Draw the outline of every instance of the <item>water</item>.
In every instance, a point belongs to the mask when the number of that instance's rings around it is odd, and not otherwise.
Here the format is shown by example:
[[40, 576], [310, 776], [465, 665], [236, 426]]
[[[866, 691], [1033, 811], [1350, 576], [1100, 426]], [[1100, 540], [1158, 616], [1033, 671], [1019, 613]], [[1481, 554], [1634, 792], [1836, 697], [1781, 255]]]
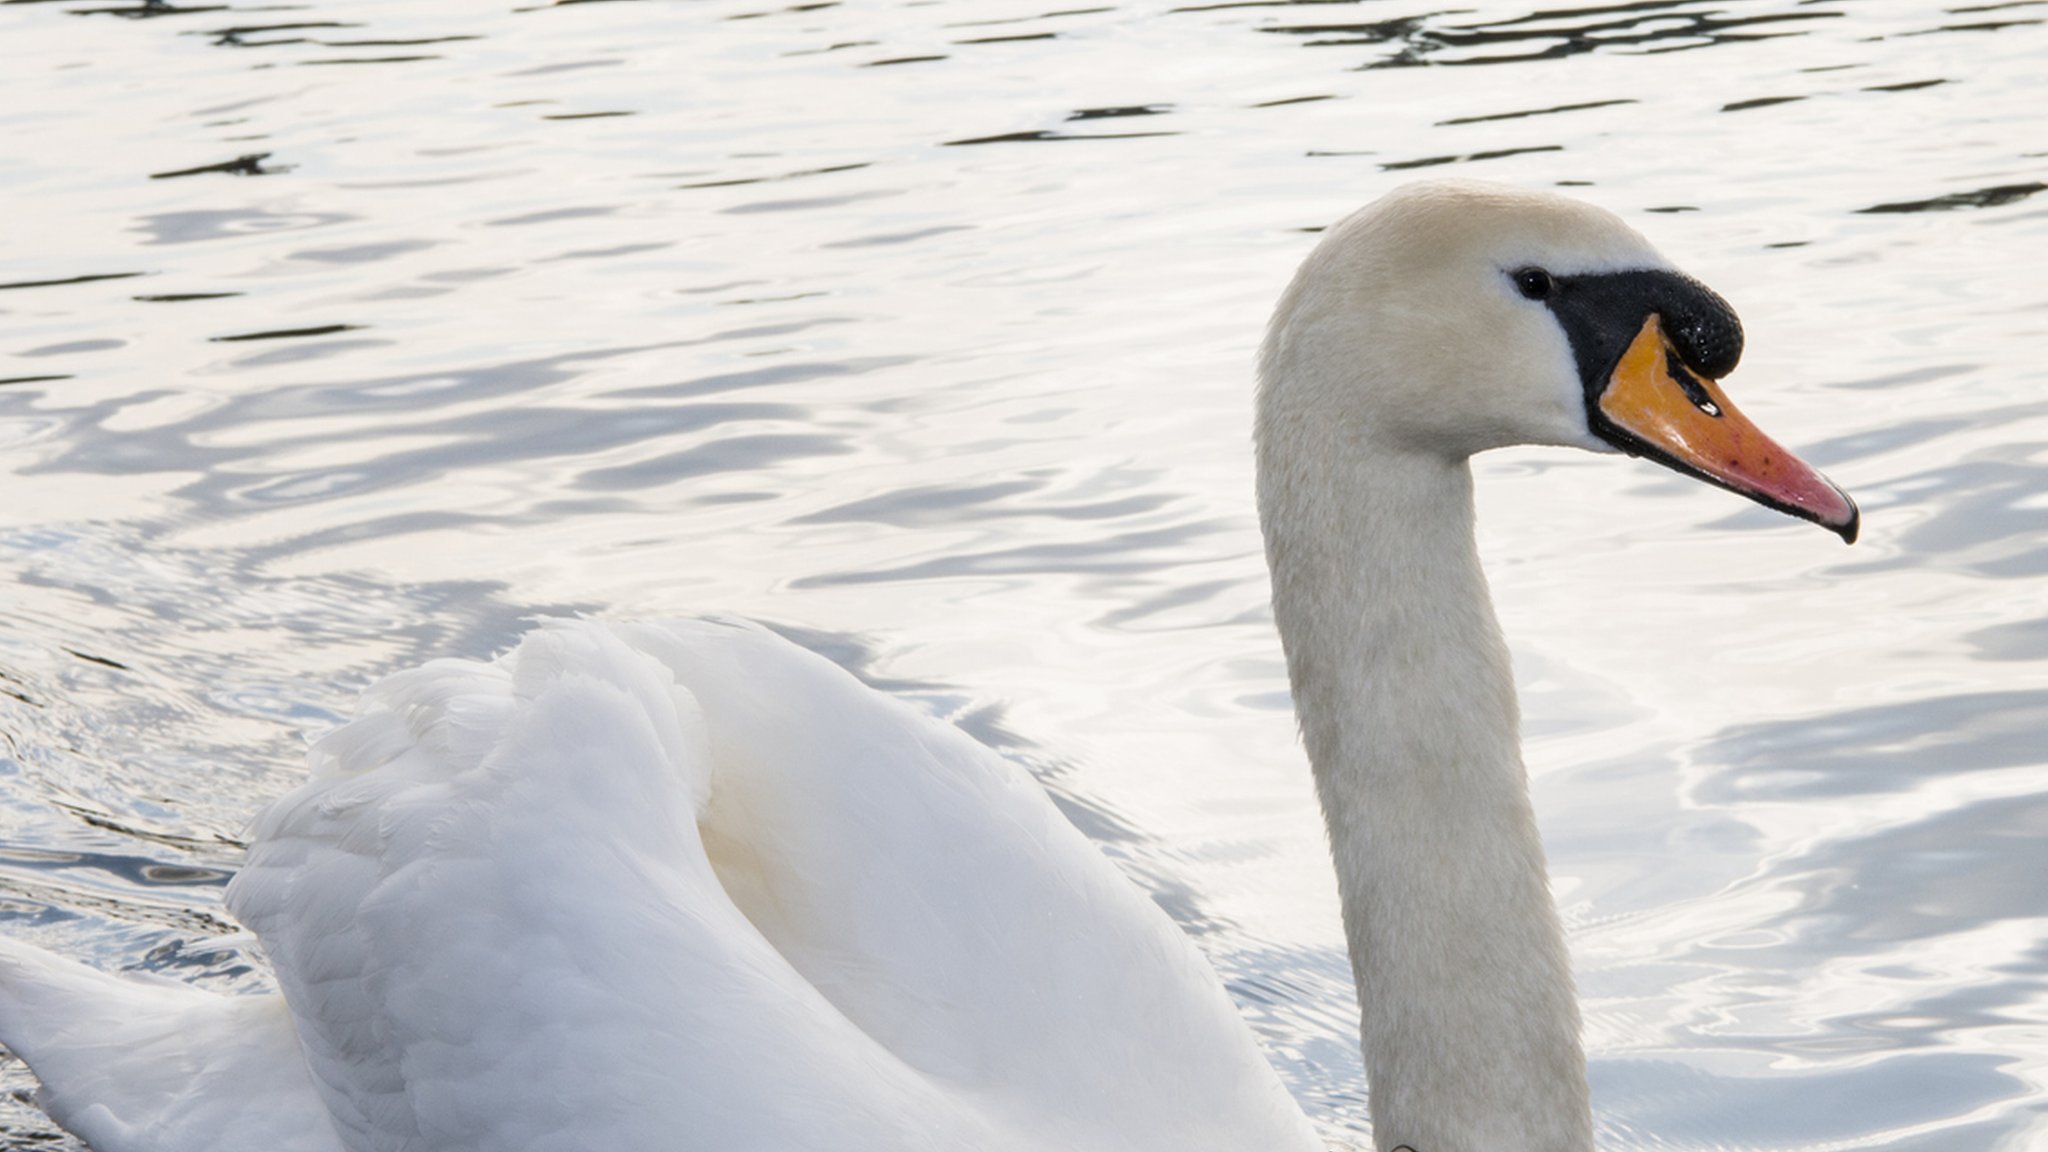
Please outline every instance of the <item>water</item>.
[[[1575, 189], [1623, 214], [1738, 306], [1751, 339], [1731, 389], [1751, 414], [1863, 500], [1866, 538], [1855, 548], [1644, 464], [1530, 449], [1481, 460], [1482, 540], [1523, 685], [1530, 769], [1581, 982], [1602, 1147], [1621, 1149], [2023, 1149], [2048, 1141], [2048, 502], [2048, 194], [2048, 5], [1759, 0], [1443, 9], [1406, 0], [1144, 4], [628, 2], [497, 8], [372, 0], [346, 5], [14, 0], [0, 4], [0, 492], [0, 733], [0, 912], [7, 930], [98, 961], [243, 988], [265, 979], [217, 909], [245, 818], [298, 777], [298, 749], [377, 674], [438, 653], [490, 654], [536, 613], [738, 611], [770, 620], [1033, 764], [1089, 830], [1199, 935], [1308, 1110], [1338, 1146], [1364, 1146], [1366, 1116], [1331, 876], [1288, 708], [1250, 500], [1248, 362], [1268, 307], [1318, 227], [1408, 177], [1456, 174]], [[18, 1101], [0, 1115], [8, 1146], [48, 1146], [49, 1124]]]

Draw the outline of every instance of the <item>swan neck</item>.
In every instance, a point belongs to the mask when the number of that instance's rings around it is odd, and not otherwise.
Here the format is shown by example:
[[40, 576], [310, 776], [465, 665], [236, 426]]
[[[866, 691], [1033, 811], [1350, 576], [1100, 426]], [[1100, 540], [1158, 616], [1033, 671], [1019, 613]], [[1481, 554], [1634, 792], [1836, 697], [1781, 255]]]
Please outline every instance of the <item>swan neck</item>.
[[1473, 482], [1467, 460], [1372, 443], [1369, 435], [1330, 421], [1277, 419], [1267, 396], [1260, 429], [1260, 502], [1274, 584], [1274, 602], [1300, 722], [1328, 827], [1357, 989], [1375, 1135], [1382, 1152], [1404, 1145], [1418, 1152], [1585, 1152], [1592, 1146], [1576, 998], [1519, 751], [1519, 722], [1510, 662], [1490, 601], [1473, 534]]

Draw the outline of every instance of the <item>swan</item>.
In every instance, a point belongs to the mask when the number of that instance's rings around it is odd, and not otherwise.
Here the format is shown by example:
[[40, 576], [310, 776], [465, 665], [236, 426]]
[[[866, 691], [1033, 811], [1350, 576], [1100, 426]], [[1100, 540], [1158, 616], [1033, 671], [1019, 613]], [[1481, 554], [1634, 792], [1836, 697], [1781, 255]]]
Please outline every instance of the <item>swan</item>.
[[[493, 663], [441, 660], [384, 679], [310, 754], [310, 779], [261, 813], [225, 903], [270, 957], [279, 992], [228, 996], [173, 981], [114, 977], [19, 941], [0, 942], [0, 1040], [34, 1068], [48, 1114], [102, 1152], [365, 1152], [402, 1149], [1013, 1150], [1310, 1150], [1322, 1147], [1192, 943], [1061, 816], [1025, 771], [759, 626], [727, 620], [616, 624], [582, 619], [544, 623]], [[1552, 195], [1457, 181], [1400, 188], [1328, 230], [1282, 296], [1259, 355], [1257, 495], [1278, 629], [1331, 846], [1357, 985], [1376, 1145], [1383, 1152], [1587, 1152], [1593, 1141], [1575, 995], [1527, 789], [1510, 668], [1474, 544], [1471, 455], [1503, 444], [1542, 443], [1640, 455], [1855, 539], [1859, 514], [1848, 496], [1742, 418], [1717, 383], [1740, 357], [1741, 329], [1731, 309], [1608, 211]]]

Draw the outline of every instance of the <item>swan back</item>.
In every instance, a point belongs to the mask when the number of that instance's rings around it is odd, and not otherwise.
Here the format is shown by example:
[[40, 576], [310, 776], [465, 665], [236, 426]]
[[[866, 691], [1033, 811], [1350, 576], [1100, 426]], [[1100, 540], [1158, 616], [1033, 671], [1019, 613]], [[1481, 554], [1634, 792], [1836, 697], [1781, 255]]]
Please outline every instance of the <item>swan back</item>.
[[440, 661], [374, 689], [357, 719], [320, 745], [315, 779], [267, 812], [229, 903], [271, 951], [322, 1095], [353, 1152], [421, 1147], [660, 1149], [686, 1139], [709, 1149], [1314, 1148], [1313, 1138], [1206, 965], [1182, 934], [1065, 821], [1029, 776], [961, 733], [868, 690], [836, 667], [759, 628], [705, 622], [615, 626], [573, 621], [545, 626], [494, 665]]

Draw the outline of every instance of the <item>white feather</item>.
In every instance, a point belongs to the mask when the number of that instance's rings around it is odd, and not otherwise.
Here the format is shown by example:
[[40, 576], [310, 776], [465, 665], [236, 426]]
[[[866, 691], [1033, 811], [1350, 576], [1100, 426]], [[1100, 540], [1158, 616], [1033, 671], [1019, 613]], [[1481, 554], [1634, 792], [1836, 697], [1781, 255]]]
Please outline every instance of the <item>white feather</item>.
[[[619, 626], [577, 621], [546, 624], [493, 666], [443, 660], [387, 679], [365, 695], [359, 716], [315, 747], [313, 779], [257, 819], [248, 862], [228, 890], [229, 909], [263, 940], [287, 1002], [117, 981], [33, 952], [0, 985], [104, 1008], [107, 1018], [219, 1019], [186, 1039], [233, 1061], [262, 1061], [283, 1087], [233, 1100], [258, 1131], [326, 1125], [349, 1152], [419, 1149], [846, 1149], [1308, 1149], [1316, 1142], [1189, 941], [1065, 821], [1029, 776], [959, 732], [865, 688], [837, 667], [757, 627], [705, 622]], [[106, 1043], [87, 1057], [68, 1042], [99, 1019], [54, 1035], [31, 1013], [0, 1003], [9, 1041], [39, 1070], [52, 1114], [108, 1152], [166, 1148], [153, 1133], [163, 1095], [217, 1111], [231, 1106], [219, 1081], [175, 1084]], [[277, 1147], [219, 1137], [203, 1146], [222, 1152]]]

